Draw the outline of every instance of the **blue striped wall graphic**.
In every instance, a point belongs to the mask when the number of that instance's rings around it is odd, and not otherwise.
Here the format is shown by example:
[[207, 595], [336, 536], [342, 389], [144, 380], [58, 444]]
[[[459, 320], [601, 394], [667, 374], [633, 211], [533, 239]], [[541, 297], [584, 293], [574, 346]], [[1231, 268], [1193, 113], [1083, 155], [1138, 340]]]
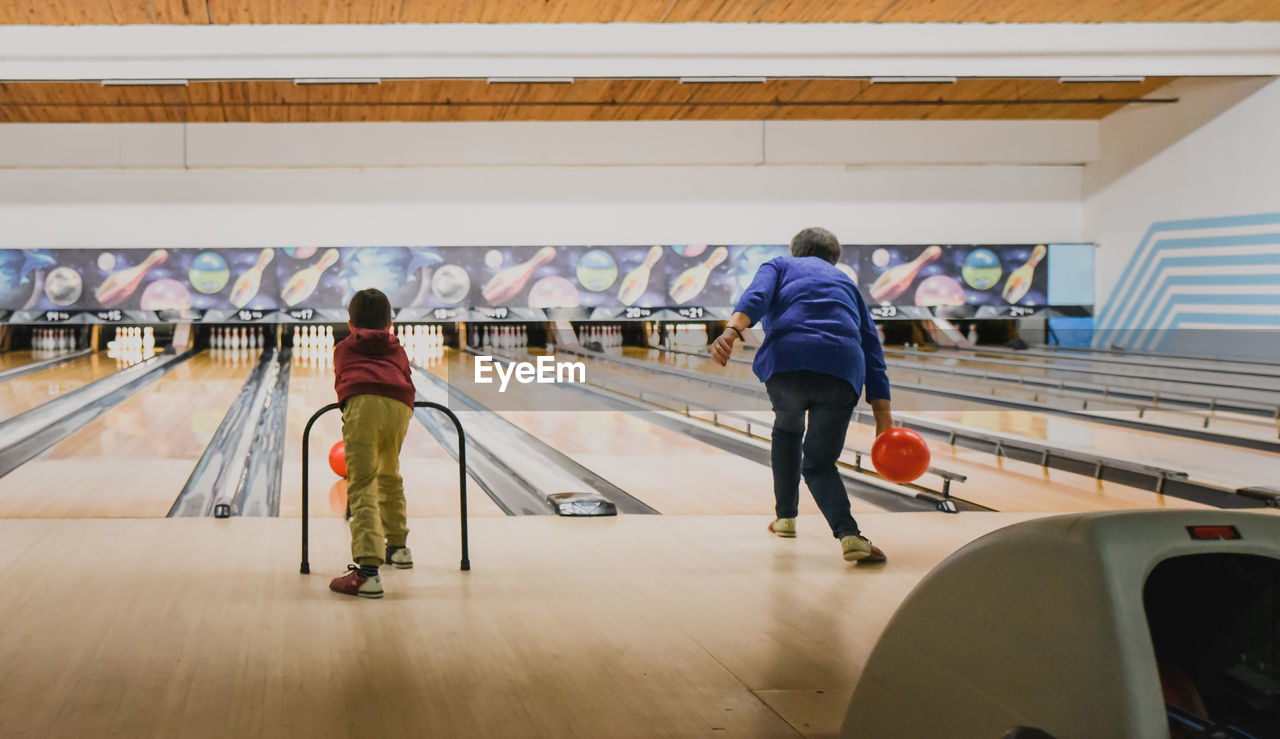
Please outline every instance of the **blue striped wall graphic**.
[[[1253, 215], [1157, 222], [1152, 225], [1129, 260], [1118, 283], [1099, 310], [1092, 346], [1101, 349], [1115, 347], [1138, 351], [1176, 351], [1178, 331], [1255, 331], [1280, 327], [1280, 212]], [[1192, 343], [1205, 344], [1202, 336]]]

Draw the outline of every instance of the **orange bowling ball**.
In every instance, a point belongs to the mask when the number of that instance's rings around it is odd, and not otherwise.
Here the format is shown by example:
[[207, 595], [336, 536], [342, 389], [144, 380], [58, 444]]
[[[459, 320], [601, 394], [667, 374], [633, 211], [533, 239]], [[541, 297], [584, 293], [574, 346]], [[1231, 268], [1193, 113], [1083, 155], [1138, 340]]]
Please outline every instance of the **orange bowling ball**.
[[878, 436], [872, 447], [872, 463], [876, 471], [884, 478], [895, 483], [905, 484], [917, 479], [927, 471], [930, 461], [930, 453], [926, 441], [916, 432], [908, 428], [895, 427]]
[[330, 466], [334, 473], [340, 477], [346, 478], [347, 468], [345, 460], [344, 446], [344, 442], [339, 441], [332, 447], [328, 457]]

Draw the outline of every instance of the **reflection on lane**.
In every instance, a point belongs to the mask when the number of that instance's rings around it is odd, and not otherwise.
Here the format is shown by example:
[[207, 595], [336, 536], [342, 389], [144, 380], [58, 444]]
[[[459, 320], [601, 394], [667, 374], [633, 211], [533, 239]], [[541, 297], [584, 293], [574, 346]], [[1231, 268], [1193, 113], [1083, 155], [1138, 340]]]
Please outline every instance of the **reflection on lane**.
[[0, 480], [0, 516], [71, 517], [163, 517], [167, 513], [245, 379], [255, 358], [217, 357], [205, 351], [179, 365], [42, 454]]
[[0, 421], [6, 420], [95, 381], [111, 375], [120, 368], [114, 359], [108, 358], [105, 353], [95, 353], [52, 367], [0, 383]]

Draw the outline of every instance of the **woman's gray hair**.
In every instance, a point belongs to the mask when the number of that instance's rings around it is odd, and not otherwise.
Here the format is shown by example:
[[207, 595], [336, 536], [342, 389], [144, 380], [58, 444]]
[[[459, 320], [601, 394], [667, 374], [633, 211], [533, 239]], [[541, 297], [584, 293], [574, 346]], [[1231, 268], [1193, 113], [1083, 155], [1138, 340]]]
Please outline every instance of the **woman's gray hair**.
[[841, 246], [837, 238], [829, 231], [823, 228], [811, 227], [803, 230], [796, 234], [791, 241], [790, 250], [791, 256], [798, 257], [817, 256], [833, 264], [837, 263], [841, 254]]

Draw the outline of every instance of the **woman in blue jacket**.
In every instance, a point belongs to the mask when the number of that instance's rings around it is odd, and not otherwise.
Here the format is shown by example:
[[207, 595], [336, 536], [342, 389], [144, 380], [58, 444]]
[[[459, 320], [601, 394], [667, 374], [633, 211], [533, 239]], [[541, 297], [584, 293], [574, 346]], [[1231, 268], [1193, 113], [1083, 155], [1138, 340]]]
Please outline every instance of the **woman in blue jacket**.
[[801, 475], [841, 546], [845, 561], [884, 562], [885, 554], [862, 535], [853, 517], [847, 492], [836, 467], [854, 408], [863, 389], [874, 414], [877, 436], [892, 427], [889, 385], [880, 340], [866, 304], [855, 283], [835, 266], [842, 251], [838, 239], [826, 229], [810, 228], [800, 232], [791, 240], [791, 257], [779, 257], [763, 264], [739, 301], [724, 332], [712, 343], [712, 356], [718, 364], [726, 365], [743, 330], [762, 320], [767, 335], [755, 357], [753, 371], [766, 386], [775, 414], [771, 455], [777, 518], [768, 529], [780, 537], [794, 537]]

